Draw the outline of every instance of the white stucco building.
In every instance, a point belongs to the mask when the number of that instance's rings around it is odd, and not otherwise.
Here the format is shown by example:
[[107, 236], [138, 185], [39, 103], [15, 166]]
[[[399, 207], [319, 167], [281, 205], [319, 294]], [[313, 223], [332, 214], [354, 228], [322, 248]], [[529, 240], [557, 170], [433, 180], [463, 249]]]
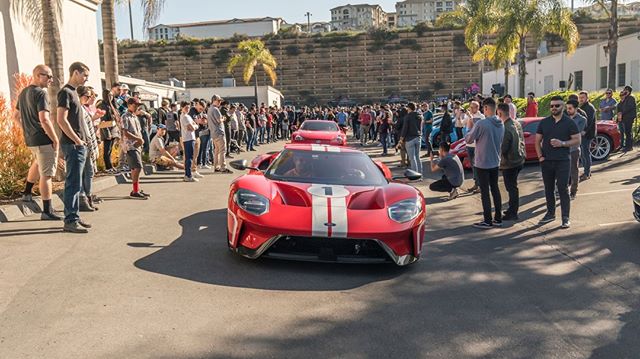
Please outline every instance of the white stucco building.
[[359, 4], [355, 5], [347, 4], [347, 5], [336, 7], [331, 9], [331, 26], [333, 30], [341, 31], [350, 30], [365, 30], [370, 28], [385, 27], [387, 22], [387, 14], [379, 5]]
[[404, 0], [396, 3], [396, 14], [397, 19], [396, 26], [400, 28], [403, 27], [411, 27], [421, 22], [434, 22], [441, 13], [453, 11], [461, 2], [461, 0]]
[[260, 37], [269, 34], [277, 34], [282, 26], [286, 22], [281, 18], [264, 17], [266, 18], [235, 19], [227, 20], [201, 22], [178, 24], [161, 24], [148, 28], [148, 38], [151, 40], [175, 40], [178, 35], [194, 38], [229, 38], [235, 35], [246, 35], [250, 37]]
[[[99, 51], [98, 44], [96, 13], [100, 0], [61, 0], [62, 10], [61, 37], [65, 72], [64, 76], [65, 82], [69, 77], [67, 69], [72, 62], [79, 61], [84, 63], [90, 68], [91, 72], [88, 84], [96, 88], [101, 88]], [[34, 29], [16, 16], [10, 9], [10, 2], [6, 0], [0, 0], [0, 92], [8, 97], [13, 90], [13, 75], [20, 72], [30, 74], [35, 66], [44, 62], [43, 49], [31, 35], [35, 31], [41, 31], [41, 29]]]
[[[532, 91], [538, 96], [563, 88], [567, 88], [571, 81], [571, 90], [582, 89], [588, 91], [594, 91], [606, 88], [608, 75], [608, 57], [604, 50], [607, 42], [601, 42], [593, 45], [578, 48], [574, 54], [568, 55], [564, 52], [543, 57], [533, 60], [527, 61], [527, 75], [525, 79], [525, 94]], [[626, 85], [630, 85], [635, 89], [640, 89], [640, 32], [619, 38], [617, 58], [617, 74], [616, 85], [618, 89]], [[496, 84], [504, 85], [504, 69], [483, 73], [483, 93], [487, 94], [491, 92], [491, 85]], [[509, 91], [515, 96], [523, 97], [523, 94], [516, 93], [519, 85], [517, 66], [514, 65], [509, 78]]]
[[[235, 86], [233, 87], [219, 87], [197, 88], [188, 88], [187, 93], [188, 99], [198, 98], [210, 100], [213, 94], [217, 94], [226, 100], [232, 103], [242, 103], [249, 106], [255, 102], [255, 88], [252, 86]], [[280, 107], [283, 100], [283, 96], [281, 92], [273, 87], [269, 86], [258, 86], [258, 100], [259, 104], [263, 103], [269, 106], [275, 106]]]

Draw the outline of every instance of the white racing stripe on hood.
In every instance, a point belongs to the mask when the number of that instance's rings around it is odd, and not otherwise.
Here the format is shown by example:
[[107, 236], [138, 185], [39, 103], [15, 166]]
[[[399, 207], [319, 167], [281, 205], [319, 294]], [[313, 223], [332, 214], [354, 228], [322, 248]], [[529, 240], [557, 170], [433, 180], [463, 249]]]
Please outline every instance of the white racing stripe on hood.
[[[346, 198], [350, 193], [344, 186], [314, 184], [306, 190], [312, 195], [312, 236], [327, 237], [346, 238], [348, 233], [348, 224]], [[328, 222], [331, 217], [331, 223]]]
[[331, 146], [315, 144], [311, 144], [312, 151], [317, 152], [341, 152], [340, 148], [335, 146]]

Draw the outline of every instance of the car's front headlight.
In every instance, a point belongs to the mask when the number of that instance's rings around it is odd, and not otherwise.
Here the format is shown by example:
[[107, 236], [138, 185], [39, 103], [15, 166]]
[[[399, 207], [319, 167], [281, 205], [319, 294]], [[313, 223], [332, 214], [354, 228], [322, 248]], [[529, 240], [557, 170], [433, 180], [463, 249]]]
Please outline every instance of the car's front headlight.
[[414, 219], [419, 215], [422, 210], [421, 199], [417, 198], [403, 200], [395, 203], [388, 207], [388, 212], [389, 218], [396, 222], [401, 223], [407, 222]]
[[295, 138], [296, 141], [304, 141], [304, 137], [300, 136], [301, 135], [296, 135]]
[[633, 193], [633, 198], [638, 199], [636, 200], [640, 200], [640, 187], [636, 189]]
[[342, 144], [343, 142], [343, 140], [341, 136], [337, 136], [335, 140], [337, 143]]
[[269, 200], [265, 197], [259, 194], [249, 190], [243, 189], [239, 189], [234, 196], [234, 202], [244, 210], [254, 215], [259, 216], [264, 214], [269, 211]]

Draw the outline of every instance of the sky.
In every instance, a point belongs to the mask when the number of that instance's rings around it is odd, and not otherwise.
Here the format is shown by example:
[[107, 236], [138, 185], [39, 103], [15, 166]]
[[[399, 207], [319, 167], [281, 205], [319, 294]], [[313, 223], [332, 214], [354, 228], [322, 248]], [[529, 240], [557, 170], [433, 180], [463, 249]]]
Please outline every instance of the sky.
[[[268, 17], [281, 17], [289, 23], [306, 23], [305, 12], [312, 13], [311, 21], [329, 21], [331, 8], [349, 3], [356, 4], [365, 3], [365, 1], [326, 0], [312, 1], [290, 0], [242, 0], [230, 1], [208, 0], [166, 0], [164, 9], [157, 22], [167, 24], [230, 19], [235, 18]], [[116, 8], [116, 28], [118, 40], [131, 38], [131, 33], [129, 23], [128, 6], [119, 4]], [[142, 24], [141, 0], [133, 0], [132, 4], [134, 37], [138, 40], [144, 39]], [[370, 4], [379, 3], [386, 12], [394, 12], [396, 0], [369, 1]], [[98, 12], [98, 36], [102, 39], [100, 15]], [[582, 6], [583, 0], [576, 0], [576, 6]], [[569, 4], [569, 0], [564, 0]]]

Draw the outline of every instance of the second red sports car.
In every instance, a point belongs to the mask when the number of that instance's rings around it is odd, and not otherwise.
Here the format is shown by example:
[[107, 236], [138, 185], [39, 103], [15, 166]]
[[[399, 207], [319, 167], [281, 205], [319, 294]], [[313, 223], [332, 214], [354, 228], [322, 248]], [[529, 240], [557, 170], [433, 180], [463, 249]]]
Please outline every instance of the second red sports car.
[[[612, 153], [621, 146], [621, 136], [617, 124], [612, 121], [599, 121], [596, 123], [597, 131], [597, 135], [591, 142], [590, 149], [593, 160], [598, 161], [606, 159]], [[526, 161], [537, 161], [537, 155], [535, 149], [535, 137], [537, 129], [542, 117], [532, 117], [530, 118], [523, 118], [518, 120], [522, 126], [525, 138], [526, 156]], [[468, 156], [464, 139], [454, 142], [451, 146], [451, 154], [456, 155], [460, 158], [465, 168], [470, 170], [471, 166]]]
[[338, 146], [342, 146], [346, 145], [346, 134], [342, 131], [341, 131], [336, 123], [332, 121], [320, 120], [307, 120], [302, 123], [299, 129], [292, 134], [291, 139], [292, 143], [301, 144], [320, 144]]

